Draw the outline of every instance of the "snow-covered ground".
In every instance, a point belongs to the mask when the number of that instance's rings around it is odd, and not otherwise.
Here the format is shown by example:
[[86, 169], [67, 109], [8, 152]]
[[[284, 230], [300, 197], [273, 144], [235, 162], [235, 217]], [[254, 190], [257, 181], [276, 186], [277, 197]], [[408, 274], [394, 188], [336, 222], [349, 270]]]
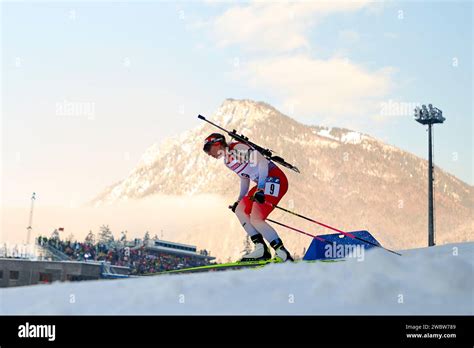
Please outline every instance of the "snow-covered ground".
[[362, 262], [355, 259], [337, 263], [321, 263], [273, 264], [261, 269], [146, 277], [117, 280], [61, 283], [2, 289], [0, 293], [0, 314], [145, 314], [149, 315], [172, 314], [219, 314], [223, 315], [242, 314], [457, 314], [474, 315], [474, 242], [405, 251], [401, 257], [379, 250], [367, 251]]

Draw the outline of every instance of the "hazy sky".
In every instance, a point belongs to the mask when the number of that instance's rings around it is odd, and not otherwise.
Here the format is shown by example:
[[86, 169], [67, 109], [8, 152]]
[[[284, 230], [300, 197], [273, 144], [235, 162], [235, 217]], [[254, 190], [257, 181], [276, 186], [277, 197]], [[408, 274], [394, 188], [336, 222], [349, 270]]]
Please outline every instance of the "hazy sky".
[[306, 124], [346, 127], [364, 132], [425, 158], [427, 150], [426, 132], [412, 117], [412, 104], [432, 102], [444, 112], [447, 122], [435, 128], [435, 164], [473, 185], [472, 170], [472, 63], [472, 28], [473, 6], [471, 2], [396, 2], [386, 3], [321, 1], [288, 3], [280, 2], [251, 3], [213, 2], [90, 2], [81, 3], [56, 1], [40, 3], [2, 2], [2, 74], [2, 151], [3, 205], [28, 206], [31, 192], [36, 191], [44, 204], [74, 206], [90, 199], [105, 187], [126, 176], [149, 145], [198, 125], [197, 114], [211, 114], [227, 98], [246, 98], [264, 101]]

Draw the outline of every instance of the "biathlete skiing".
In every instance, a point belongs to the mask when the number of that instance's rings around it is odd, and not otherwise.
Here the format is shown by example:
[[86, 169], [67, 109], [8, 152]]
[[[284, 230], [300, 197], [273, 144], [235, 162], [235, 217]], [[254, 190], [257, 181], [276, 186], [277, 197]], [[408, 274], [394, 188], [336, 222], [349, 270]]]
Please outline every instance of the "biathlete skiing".
[[[240, 261], [251, 261], [268, 260], [272, 258], [270, 250], [263, 239], [266, 239], [275, 252], [275, 259], [280, 262], [293, 261], [292, 256], [284, 246], [282, 241], [274, 228], [268, 224], [265, 220], [286, 193], [288, 189], [288, 181], [286, 176], [283, 172], [273, 161], [269, 160], [258, 151], [244, 142], [233, 140], [228, 144], [224, 135], [215, 132], [205, 139], [203, 150], [209, 155], [217, 159], [223, 158], [225, 165], [240, 177], [240, 192], [237, 200], [231, 208], [255, 246], [255, 250], [245, 255]], [[251, 180], [257, 185], [249, 190]]]

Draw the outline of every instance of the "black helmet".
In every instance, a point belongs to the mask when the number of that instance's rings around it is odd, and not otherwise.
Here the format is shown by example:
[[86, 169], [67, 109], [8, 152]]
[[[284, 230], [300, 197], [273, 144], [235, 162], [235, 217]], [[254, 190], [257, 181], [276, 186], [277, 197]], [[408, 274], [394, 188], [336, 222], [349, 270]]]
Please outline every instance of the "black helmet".
[[212, 146], [212, 145], [220, 143], [223, 144], [227, 143], [226, 142], [224, 135], [223, 135], [219, 133], [212, 133], [205, 139], [204, 144], [203, 151], [208, 152]]

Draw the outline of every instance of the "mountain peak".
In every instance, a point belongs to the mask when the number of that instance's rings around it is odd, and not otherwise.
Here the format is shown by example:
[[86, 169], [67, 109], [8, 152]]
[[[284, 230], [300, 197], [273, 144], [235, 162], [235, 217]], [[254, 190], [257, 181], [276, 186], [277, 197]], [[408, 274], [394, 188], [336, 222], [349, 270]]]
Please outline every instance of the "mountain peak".
[[270, 105], [264, 102], [247, 99], [235, 99], [229, 98], [223, 102], [214, 115], [216, 121], [220, 122], [223, 127], [230, 125], [228, 124], [243, 123], [248, 124], [257, 121], [261, 121], [269, 118], [270, 117], [286, 117], [276, 109]]

